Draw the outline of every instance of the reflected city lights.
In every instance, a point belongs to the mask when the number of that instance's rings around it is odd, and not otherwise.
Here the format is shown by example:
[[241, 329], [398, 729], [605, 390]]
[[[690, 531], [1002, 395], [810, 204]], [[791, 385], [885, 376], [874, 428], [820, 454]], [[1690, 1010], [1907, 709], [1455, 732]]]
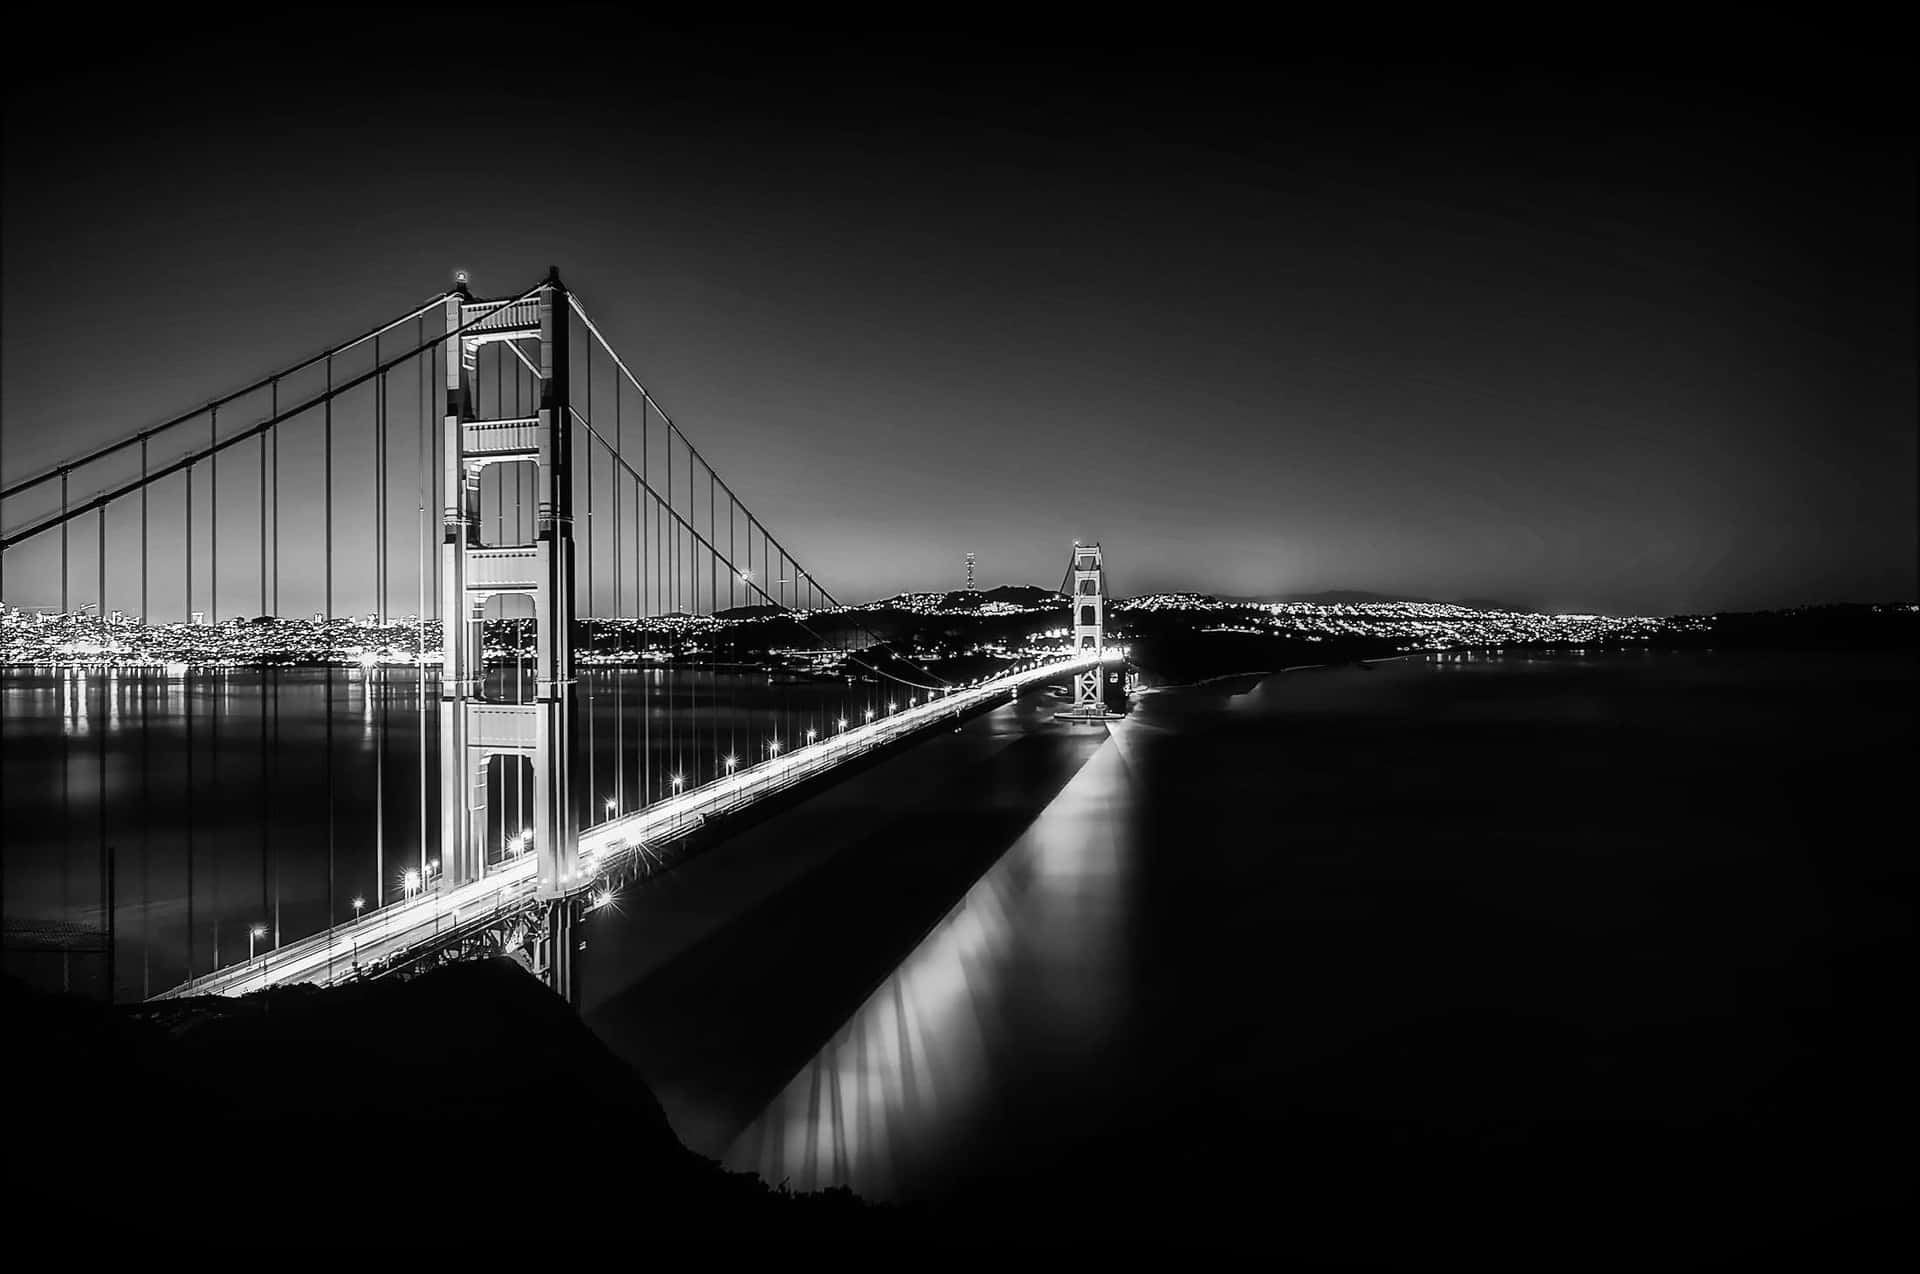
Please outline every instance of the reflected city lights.
[[845, 1185], [868, 1200], [903, 1201], [959, 1152], [987, 1102], [1031, 1067], [1037, 1049], [1054, 1062], [1071, 1053], [1093, 1066], [1122, 1020], [1116, 987], [1126, 977], [1124, 927], [1130, 886], [1132, 842], [1124, 830], [1133, 814], [1137, 770], [1116, 746], [1098, 750], [1028, 829], [726, 1151], [722, 1164], [804, 1192]]

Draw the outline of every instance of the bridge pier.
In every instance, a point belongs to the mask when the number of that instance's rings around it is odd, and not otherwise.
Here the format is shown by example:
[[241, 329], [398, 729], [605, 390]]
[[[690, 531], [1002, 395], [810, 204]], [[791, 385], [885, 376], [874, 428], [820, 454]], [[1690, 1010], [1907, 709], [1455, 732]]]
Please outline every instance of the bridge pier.
[[578, 897], [560, 897], [545, 904], [543, 917], [534, 942], [534, 970], [553, 990], [570, 1004], [578, 1006], [579, 988], [576, 973], [579, 942], [580, 903]]

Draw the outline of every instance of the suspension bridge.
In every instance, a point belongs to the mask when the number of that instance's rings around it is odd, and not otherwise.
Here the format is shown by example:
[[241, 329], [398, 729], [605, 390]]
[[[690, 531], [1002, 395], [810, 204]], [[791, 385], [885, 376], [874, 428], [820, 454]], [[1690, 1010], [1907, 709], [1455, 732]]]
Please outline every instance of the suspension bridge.
[[[157, 854], [184, 860], [184, 916], [156, 943], [152, 907], [141, 901], [142, 996], [232, 995], [287, 983], [328, 983], [498, 952], [516, 955], [564, 996], [573, 994], [577, 924], [630, 882], [668, 868], [675, 848], [777, 794], [832, 780], [842, 767], [1045, 682], [1070, 684], [1069, 722], [1104, 720], [1103, 671], [1121, 656], [1105, 642], [1106, 570], [1098, 544], [1074, 546], [1063, 585], [1071, 605], [1065, 641], [998, 664], [931, 660], [872, 630], [775, 537], [660, 406], [556, 272], [516, 296], [476, 298], [465, 282], [378, 326], [197, 407], [0, 489], [0, 595], [58, 594], [39, 615], [6, 610], [9, 625], [55, 623], [65, 658], [113, 668], [157, 666], [186, 681], [224, 663], [301, 662], [323, 678], [325, 898], [283, 914], [278, 891], [289, 796], [302, 785], [274, 770], [279, 714], [261, 681], [259, 771], [241, 776], [217, 744], [206, 761], [256, 789], [254, 808], [225, 796], [214, 803], [225, 835], [259, 839], [260, 895], [196, 887], [196, 835], [195, 708], [185, 706], [185, 841], [111, 799], [107, 730], [93, 726], [96, 786], [61, 817], [62, 919], [74, 912], [70, 861], [92, 831], [110, 989], [123, 903], [114, 889], [120, 847], [137, 842], [143, 877]], [[336, 678], [357, 678], [375, 755], [367, 771], [336, 774]], [[412, 706], [417, 764], [388, 753], [384, 715], [395, 697]], [[136, 707], [107, 677], [71, 691], [118, 720]], [[248, 956], [220, 960], [221, 920], [243, 929]], [[371, 827], [350, 813], [373, 787]]]

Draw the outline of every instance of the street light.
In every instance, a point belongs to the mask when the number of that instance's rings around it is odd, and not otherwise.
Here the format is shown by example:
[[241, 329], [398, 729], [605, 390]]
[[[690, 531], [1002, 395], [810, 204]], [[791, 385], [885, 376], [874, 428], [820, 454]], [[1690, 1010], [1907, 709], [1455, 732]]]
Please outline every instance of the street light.
[[402, 880], [405, 895], [410, 898], [420, 890], [421, 878], [418, 870], [410, 868], [404, 872]]
[[357, 921], [365, 904], [365, 898], [356, 896], [352, 901], [351, 905]]
[[777, 756], [780, 750], [780, 743], [777, 738], [769, 741], [769, 747], [770, 755]]
[[843, 732], [848, 728], [848, 722], [846, 718], [843, 717], [838, 719], [837, 725], [839, 730]]
[[266, 934], [266, 928], [262, 925], [254, 925], [249, 930], [249, 962], [251, 963], [255, 957], [255, 941]]
[[616, 808], [616, 800], [613, 798], [607, 798], [605, 802], [605, 808], [609, 815], [613, 814]]
[[671, 784], [676, 793], [680, 791], [684, 783], [684, 776], [677, 773], [671, 777]]
[[729, 775], [733, 773], [737, 764], [737, 756], [730, 754], [724, 758], [725, 769]]
[[806, 738], [809, 745], [815, 740], [817, 733], [816, 729], [810, 728], [806, 731]]

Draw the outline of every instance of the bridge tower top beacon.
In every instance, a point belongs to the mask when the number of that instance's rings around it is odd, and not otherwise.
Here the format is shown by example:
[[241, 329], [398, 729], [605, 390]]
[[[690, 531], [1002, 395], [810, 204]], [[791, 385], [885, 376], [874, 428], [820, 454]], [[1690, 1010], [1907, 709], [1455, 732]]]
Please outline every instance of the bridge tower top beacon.
[[1087, 544], [1076, 542], [1067, 574], [1072, 623], [1073, 658], [1091, 661], [1074, 674], [1074, 699], [1072, 708], [1055, 715], [1061, 720], [1095, 722], [1110, 719], [1115, 715], [1107, 710], [1103, 692], [1105, 647], [1104, 638], [1104, 617], [1106, 593], [1102, 550], [1098, 542]]

